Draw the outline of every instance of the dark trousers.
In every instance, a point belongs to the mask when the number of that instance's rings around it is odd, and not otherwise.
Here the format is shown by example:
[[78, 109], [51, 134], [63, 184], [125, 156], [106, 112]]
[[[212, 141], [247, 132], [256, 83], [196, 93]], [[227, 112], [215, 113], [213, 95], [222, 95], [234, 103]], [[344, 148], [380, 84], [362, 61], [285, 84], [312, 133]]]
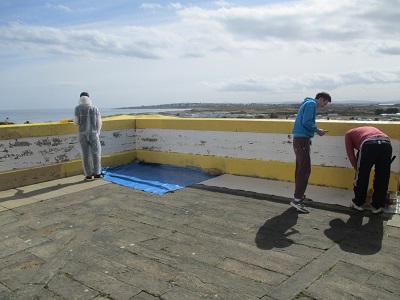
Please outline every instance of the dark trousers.
[[310, 150], [311, 138], [305, 138], [293, 137], [293, 146], [296, 158], [295, 181], [295, 189], [294, 196], [296, 199], [300, 199], [304, 196], [308, 183], [309, 178], [311, 173], [311, 165]]
[[375, 166], [375, 174], [373, 186], [372, 206], [375, 208], [384, 207], [387, 193], [390, 175], [390, 169], [392, 153], [392, 147], [390, 142], [374, 141], [370, 141], [363, 144], [357, 155], [357, 166], [354, 183], [354, 195], [355, 193], [354, 203], [359, 206], [363, 205], [366, 201], [370, 173], [373, 166]]

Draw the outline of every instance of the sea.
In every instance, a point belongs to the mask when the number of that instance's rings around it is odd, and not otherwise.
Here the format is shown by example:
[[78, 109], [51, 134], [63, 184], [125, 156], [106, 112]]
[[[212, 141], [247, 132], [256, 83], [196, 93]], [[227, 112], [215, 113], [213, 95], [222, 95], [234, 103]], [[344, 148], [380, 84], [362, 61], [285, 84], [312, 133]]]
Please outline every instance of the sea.
[[[70, 109], [32, 109], [4, 110], [0, 110], [0, 122], [8, 122], [16, 124], [33, 123], [54, 122], [58, 122], [61, 120], [74, 120], [74, 108]], [[117, 108], [99, 108], [102, 117], [124, 114], [154, 114], [169, 111], [183, 111], [186, 109], [133, 109], [125, 108], [127, 109]]]

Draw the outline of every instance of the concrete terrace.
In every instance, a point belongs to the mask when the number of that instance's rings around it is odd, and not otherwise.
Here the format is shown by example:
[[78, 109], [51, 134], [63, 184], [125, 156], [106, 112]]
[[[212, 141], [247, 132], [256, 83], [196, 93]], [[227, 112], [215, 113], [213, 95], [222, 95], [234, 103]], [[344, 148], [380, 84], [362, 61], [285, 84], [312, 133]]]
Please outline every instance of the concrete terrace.
[[[315, 201], [309, 203], [311, 214], [299, 214], [290, 206], [287, 189], [272, 181], [261, 179], [270, 189], [256, 190], [205, 184], [199, 184], [160, 196], [116, 185], [102, 180], [83, 182], [80, 175], [0, 192], [0, 299], [130, 299], [134, 300], [179, 299], [400, 299], [400, 260], [398, 255], [400, 243], [399, 215], [373, 215], [368, 210], [362, 213], [351, 210], [343, 205], [331, 204], [323, 200], [333, 196], [344, 203], [349, 200], [347, 196], [328, 188], [309, 187]], [[251, 178], [237, 177], [239, 182], [250, 182]]]

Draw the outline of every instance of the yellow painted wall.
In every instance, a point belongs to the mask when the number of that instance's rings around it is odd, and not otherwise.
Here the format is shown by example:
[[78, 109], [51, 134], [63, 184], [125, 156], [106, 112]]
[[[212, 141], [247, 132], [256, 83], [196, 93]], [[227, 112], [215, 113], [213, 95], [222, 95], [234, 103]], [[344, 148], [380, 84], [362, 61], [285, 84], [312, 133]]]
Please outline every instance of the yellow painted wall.
[[[288, 163], [273, 161], [251, 160], [221, 157], [193, 155], [177, 153], [172, 153], [138, 150], [136, 153], [136, 160], [153, 163], [159, 163], [185, 167], [195, 167], [203, 169], [217, 169], [224, 173], [254, 177], [266, 178], [274, 180], [293, 182], [295, 165], [294, 163]], [[341, 168], [317, 166], [313, 166], [311, 175], [309, 180], [309, 184], [348, 189], [353, 189], [354, 170], [350, 168]], [[398, 183], [398, 175], [392, 171], [389, 186], [389, 190], [396, 191]], [[372, 186], [373, 172], [370, 179], [370, 185]]]

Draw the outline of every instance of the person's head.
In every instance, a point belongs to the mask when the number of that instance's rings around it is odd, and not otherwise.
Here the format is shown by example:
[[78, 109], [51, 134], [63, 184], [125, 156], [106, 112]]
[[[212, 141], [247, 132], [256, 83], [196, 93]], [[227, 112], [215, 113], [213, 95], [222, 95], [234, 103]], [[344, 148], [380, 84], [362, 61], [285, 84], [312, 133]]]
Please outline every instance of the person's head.
[[324, 107], [329, 103], [331, 103], [331, 96], [326, 92], [320, 92], [315, 96], [315, 100], [318, 108], [320, 107]]
[[83, 96], [90, 97], [88, 92], [82, 92], [80, 95], [81, 98]]
[[82, 92], [80, 95], [79, 104], [90, 105], [92, 104], [91, 100], [89, 96], [89, 93], [87, 92]]

